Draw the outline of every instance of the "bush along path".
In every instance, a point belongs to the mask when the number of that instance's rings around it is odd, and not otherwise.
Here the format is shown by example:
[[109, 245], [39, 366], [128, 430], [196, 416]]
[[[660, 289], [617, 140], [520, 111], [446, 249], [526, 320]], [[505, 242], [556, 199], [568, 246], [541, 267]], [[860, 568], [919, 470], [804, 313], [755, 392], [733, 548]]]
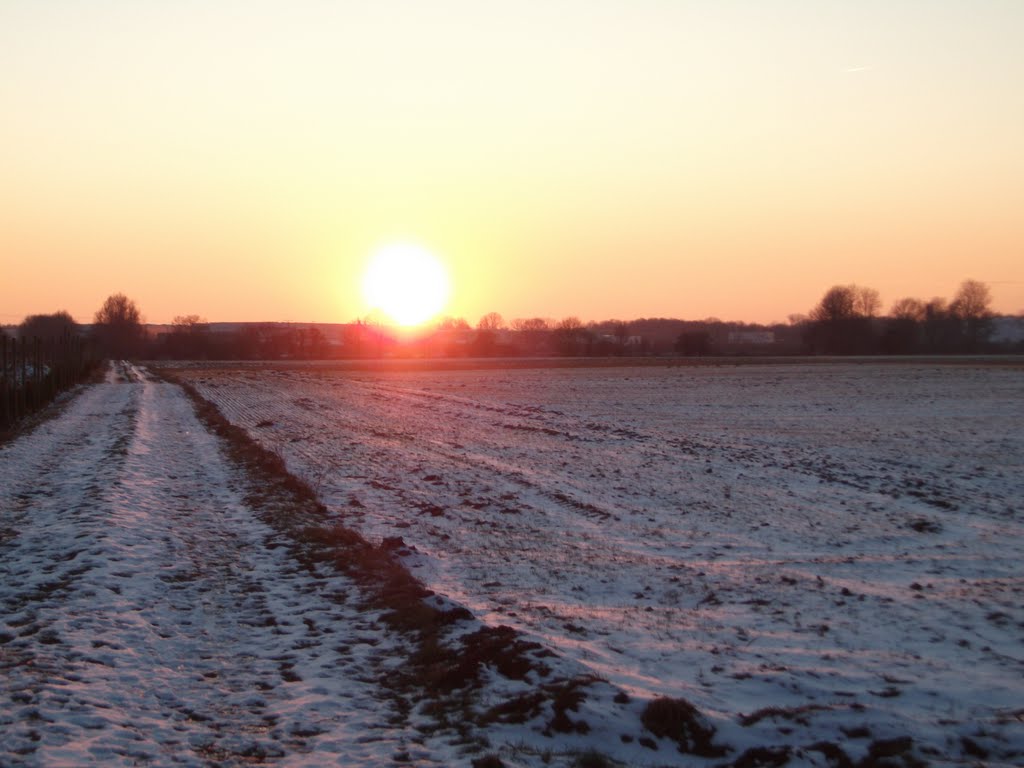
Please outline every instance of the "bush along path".
[[[85, 389], [55, 418], [0, 448], [0, 765], [72, 764], [373, 766], [386, 764], [491, 766], [650, 765], [854, 765], [839, 746], [822, 742], [797, 751], [750, 746], [722, 736], [708, 718], [683, 700], [635, 701], [509, 628], [481, 625], [463, 608], [427, 591], [400, 563], [411, 551], [399, 538], [373, 544], [335, 523], [309, 487], [288, 473], [280, 458], [260, 447], [198, 396], [128, 363], [112, 365], [103, 382]], [[861, 765], [921, 765], [910, 738], [877, 745]]]

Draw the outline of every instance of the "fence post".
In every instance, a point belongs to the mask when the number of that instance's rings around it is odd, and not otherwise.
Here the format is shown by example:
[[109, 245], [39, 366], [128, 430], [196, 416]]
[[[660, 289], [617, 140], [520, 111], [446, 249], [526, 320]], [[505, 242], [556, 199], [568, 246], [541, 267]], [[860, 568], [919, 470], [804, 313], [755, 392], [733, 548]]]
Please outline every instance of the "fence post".
[[8, 339], [5, 334], [0, 337], [0, 346], [2, 346], [2, 354], [0, 354], [0, 384], [0, 400], [2, 400], [2, 404], [0, 404], [0, 413], [2, 413], [2, 422], [4, 427], [8, 426], [10, 422], [9, 382], [8, 373]]
[[0, 429], [10, 428], [26, 415], [43, 408], [55, 399], [58, 394], [83, 381], [90, 375], [98, 362], [92, 343], [83, 336], [66, 334], [62, 337], [48, 338], [10, 338], [0, 335]]
[[19, 366], [20, 370], [20, 380], [17, 392], [17, 404], [16, 417], [20, 418], [24, 412], [25, 404], [24, 398], [25, 396], [25, 378], [26, 374], [25, 351], [25, 347], [24, 340], [19, 337], [17, 341], [15, 354], [20, 360]]
[[32, 410], [38, 410], [41, 406], [42, 371], [41, 368], [41, 341], [39, 337], [34, 337], [32, 344], [32, 353], [33, 361], [32, 372], [33, 376], [32, 399]]

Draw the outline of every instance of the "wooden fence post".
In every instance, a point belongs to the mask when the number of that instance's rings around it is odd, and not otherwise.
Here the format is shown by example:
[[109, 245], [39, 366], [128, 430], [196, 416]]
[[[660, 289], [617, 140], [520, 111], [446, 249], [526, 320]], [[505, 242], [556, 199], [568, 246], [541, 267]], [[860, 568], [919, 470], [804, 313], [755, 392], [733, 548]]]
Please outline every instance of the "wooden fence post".
[[11, 420], [11, 412], [9, 398], [10, 389], [9, 385], [8, 362], [8, 339], [5, 334], [0, 337], [0, 346], [2, 346], [2, 354], [0, 354], [0, 388], [0, 415], [4, 427], [8, 426]]

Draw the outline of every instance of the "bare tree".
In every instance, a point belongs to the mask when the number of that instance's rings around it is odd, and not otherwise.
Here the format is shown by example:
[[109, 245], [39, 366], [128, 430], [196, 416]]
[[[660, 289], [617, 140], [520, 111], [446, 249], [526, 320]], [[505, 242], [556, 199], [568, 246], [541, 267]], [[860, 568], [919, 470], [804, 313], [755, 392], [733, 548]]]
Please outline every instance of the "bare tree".
[[563, 355], [579, 355], [587, 341], [589, 334], [581, 320], [575, 316], [567, 316], [558, 322], [554, 329]]
[[881, 301], [877, 290], [861, 286], [852, 284], [840, 286], [834, 286], [828, 290], [817, 306], [810, 312], [810, 319], [818, 322], [827, 321], [844, 320], [856, 318], [870, 318], [876, 316], [881, 306]]
[[919, 299], [907, 297], [897, 300], [893, 305], [890, 311], [890, 316], [895, 319], [919, 322], [924, 321], [926, 304]]
[[190, 315], [181, 315], [173, 317], [172, 324], [175, 332], [190, 333], [197, 333], [209, 330], [209, 325], [206, 320], [198, 315], [192, 314]]
[[925, 303], [919, 299], [907, 297], [897, 300], [893, 305], [883, 325], [882, 351], [889, 354], [911, 354], [920, 350], [925, 312]]
[[209, 322], [197, 315], [192, 315], [175, 316], [172, 322], [172, 331], [166, 340], [166, 352], [173, 357], [181, 359], [204, 359], [208, 356], [209, 338]]
[[829, 289], [816, 306], [809, 314], [810, 319], [816, 322], [833, 322], [851, 319], [857, 316], [855, 286], [834, 286]]
[[437, 329], [443, 331], [463, 331], [471, 329], [468, 323], [464, 318], [454, 318], [449, 316], [445, 316], [438, 321], [437, 325]]
[[118, 293], [110, 296], [106, 299], [100, 309], [94, 314], [94, 324], [111, 325], [140, 325], [142, 319], [141, 314], [136, 304], [123, 294]]
[[141, 350], [145, 335], [145, 331], [142, 325], [142, 316], [136, 304], [123, 294], [118, 293], [108, 297], [95, 315], [93, 332], [108, 356], [129, 357], [135, 355]]
[[946, 300], [941, 297], [935, 297], [924, 304], [924, 319], [927, 320], [943, 317], [949, 314]]
[[480, 331], [489, 331], [494, 332], [502, 330], [505, 326], [504, 318], [498, 312], [489, 312], [481, 317], [478, 322], [476, 328]]
[[991, 292], [987, 285], [979, 281], [968, 279], [963, 282], [950, 305], [950, 311], [958, 317], [967, 320], [976, 320], [990, 317]]
[[547, 352], [550, 324], [548, 320], [538, 317], [524, 319], [520, 318], [513, 320], [511, 325], [513, 330], [517, 331], [531, 353]]
[[935, 297], [924, 304], [924, 316], [921, 324], [925, 343], [924, 350], [932, 353], [949, 351], [957, 347], [960, 334], [959, 321], [951, 311], [947, 301], [941, 297]]
[[961, 321], [967, 347], [967, 351], [978, 351], [979, 345], [986, 341], [991, 331], [991, 292], [987, 285], [975, 280], [968, 279], [962, 283], [949, 308], [951, 314]]
[[518, 318], [513, 320], [511, 326], [514, 330], [522, 332], [541, 332], [549, 330], [550, 324], [548, 320], [540, 317], [532, 318]]
[[854, 285], [850, 287], [854, 295], [854, 307], [858, 316], [868, 318], [876, 316], [881, 308], [881, 301], [878, 291], [872, 288]]
[[46, 315], [31, 315], [26, 317], [20, 325], [18, 335], [22, 338], [56, 339], [77, 334], [78, 330], [78, 325], [67, 311], [61, 310], [52, 314]]
[[491, 312], [482, 316], [477, 323], [477, 333], [473, 345], [474, 353], [483, 356], [490, 356], [496, 351], [499, 332], [505, 328], [504, 318], [498, 312]]
[[818, 352], [841, 354], [861, 354], [873, 351], [875, 339], [872, 319], [881, 304], [877, 291], [852, 284], [831, 287], [808, 316], [812, 322], [806, 336], [810, 346]]

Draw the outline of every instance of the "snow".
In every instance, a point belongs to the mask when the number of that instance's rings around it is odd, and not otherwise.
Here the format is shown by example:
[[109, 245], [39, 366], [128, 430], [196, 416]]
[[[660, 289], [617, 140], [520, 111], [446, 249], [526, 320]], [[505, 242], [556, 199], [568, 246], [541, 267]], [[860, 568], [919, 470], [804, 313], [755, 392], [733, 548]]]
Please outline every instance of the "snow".
[[[643, 702], [657, 696], [683, 696], [712, 718], [722, 742], [734, 747], [838, 742], [856, 760], [872, 740], [910, 735], [932, 760], [964, 761], [963, 736], [988, 750], [993, 761], [1018, 762], [1024, 748], [1021, 726], [1024, 673], [1020, 503], [1024, 473], [1024, 381], [1018, 368], [863, 364], [371, 372], [323, 367], [185, 369], [185, 375], [232, 420], [284, 456], [290, 468], [310, 481], [342, 522], [376, 538], [400, 535], [417, 549], [408, 564], [431, 588], [472, 609], [483, 622], [513, 625]], [[662, 764], [673, 759], [664, 746], [649, 758]], [[604, 747], [614, 756], [619, 732], [613, 729]], [[750, 715], [772, 708], [804, 708], [798, 712]], [[640, 736], [623, 720], [622, 736]]]
[[[288, 765], [376, 766], [398, 753], [423, 751], [409, 725], [392, 725], [394, 710], [380, 695], [378, 679], [402, 648], [376, 625], [376, 616], [339, 601], [337, 594], [354, 594], [354, 587], [335, 573], [311, 574], [289, 558], [269, 528], [243, 502], [243, 479], [221, 456], [215, 438], [201, 426], [181, 390], [129, 366], [79, 395], [63, 415], [0, 450], [0, 668], [0, 763], [7, 765], [198, 765], [286, 755]], [[451, 764], [443, 745], [419, 764]]]
[[[724, 760], [680, 755], [668, 739], [651, 739], [638, 720], [645, 703], [658, 696], [684, 697], [705, 713], [732, 759], [749, 746], [791, 746], [791, 765], [828, 765], [814, 742], [833, 741], [857, 761], [874, 740], [912, 736], [917, 754], [936, 765], [977, 765], [966, 744], [988, 751], [987, 765], [1019, 764], [1024, 754], [1021, 479], [1024, 475], [1024, 379], [1016, 368], [901, 364], [370, 371], [333, 366], [196, 365], [175, 371], [313, 485], [338, 521], [376, 539], [401, 536], [410, 549], [405, 564], [446, 602], [466, 606], [486, 625], [511, 625], [556, 654], [544, 660], [563, 679], [590, 672], [604, 679], [570, 717], [589, 723], [589, 733], [545, 735], [539, 722], [494, 724], [485, 735], [509, 766], [571, 765], [571, 750], [592, 748], [630, 765], [721, 765]], [[291, 559], [278, 534], [246, 502], [247, 477], [227, 461], [179, 388], [122, 365], [67, 404], [65, 412], [0, 450], [0, 763], [16, 765], [275, 763], [291, 765], [469, 765], [471, 761], [445, 734], [426, 735], [427, 716], [419, 710], [401, 714], [379, 684], [410, 649], [359, 604], [358, 588], [334, 571], [309, 572]], [[540, 680], [510, 681], [492, 670], [481, 707], [534, 691]]]

